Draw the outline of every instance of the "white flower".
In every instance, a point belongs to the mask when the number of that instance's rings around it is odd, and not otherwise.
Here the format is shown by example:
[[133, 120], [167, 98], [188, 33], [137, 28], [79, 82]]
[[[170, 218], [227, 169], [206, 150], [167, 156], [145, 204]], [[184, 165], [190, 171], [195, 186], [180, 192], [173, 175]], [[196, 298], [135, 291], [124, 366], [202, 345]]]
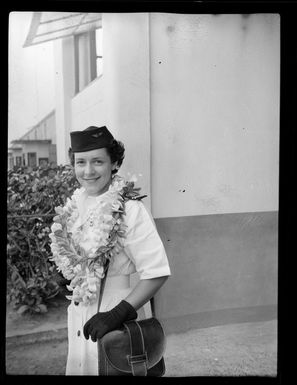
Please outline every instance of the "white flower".
[[113, 218], [114, 217], [110, 214], [105, 214], [103, 215], [104, 221], [108, 222], [112, 220]]
[[119, 210], [119, 209], [121, 206], [122, 205], [118, 202], [117, 202], [113, 204], [112, 203], [111, 209], [115, 211]]
[[88, 258], [93, 259], [97, 256], [96, 255], [95, 253], [91, 253], [90, 251], [89, 256], [90, 257]]
[[[104, 276], [104, 270], [101, 259], [94, 261], [89, 265], [91, 259], [99, 256], [97, 251], [102, 246], [106, 246], [110, 256], [115, 256], [120, 251], [123, 246], [123, 238], [117, 236], [111, 242], [109, 238], [111, 230], [114, 229], [116, 235], [118, 231], [125, 231], [125, 228], [122, 217], [115, 219], [113, 211], [124, 208], [119, 195], [126, 183], [122, 177], [114, 176], [113, 181], [103, 199], [97, 202], [95, 207], [92, 211], [96, 219], [92, 228], [88, 228], [88, 232], [82, 232], [80, 227], [75, 225], [79, 215], [77, 203], [84, 197], [85, 192], [84, 188], [77, 189], [73, 194], [71, 199], [67, 199], [65, 206], [56, 208], [56, 213], [62, 215], [65, 220], [62, 224], [55, 222], [51, 228], [52, 233], [50, 233], [52, 257], [49, 258], [56, 263], [58, 271], [61, 271], [65, 278], [71, 281], [67, 288], [72, 292], [73, 296], [67, 296], [67, 298], [81, 303], [87, 305], [97, 300], [97, 289], [99, 282]], [[81, 248], [81, 255], [78, 255], [76, 251], [81, 242], [88, 242], [88, 253]], [[62, 236], [55, 236], [55, 232], [63, 230]], [[136, 181], [137, 179], [134, 174], [129, 180]]]
[[62, 225], [59, 223], [53, 223], [53, 225], [51, 226], [51, 230], [54, 234], [56, 231], [62, 230]]
[[60, 215], [64, 214], [64, 210], [61, 206], [57, 206], [56, 208], [55, 206], [55, 212]]
[[81, 265], [79, 264], [77, 264], [73, 269], [74, 272], [77, 273], [81, 271]]
[[137, 177], [134, 173], [130, 178], [129, 181], [130, 182], [137, 182]]
[[104, 276], [104, 270], [103, 266], [100, 266], [96, 268], [95, 271], [98, 278], [102, 279]]
[[90, 275], [87, 279], [88, 287], [89, 291], [92, 292], [96, 292], [97, 288], [97, 278], [95, 277], [90, 277]]
[[54, 240], [56, 239], [53, 233], [51, 233], [50, 232], [49, 237], [52, 241], [56, 241]]

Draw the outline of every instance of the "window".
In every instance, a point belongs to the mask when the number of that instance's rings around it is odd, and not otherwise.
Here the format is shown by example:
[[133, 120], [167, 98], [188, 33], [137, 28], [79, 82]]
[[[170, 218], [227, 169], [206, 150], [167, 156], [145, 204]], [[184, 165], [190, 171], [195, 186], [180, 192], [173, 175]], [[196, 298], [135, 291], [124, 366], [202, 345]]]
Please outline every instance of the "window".
[[97, 77], [101, 75], [103, 70], [103, 63], [102, 40], [103, 37], [102, 28], [97, 28], [99, 29], [89, 31], [85, 33], [74, 36], [74, 40], [75, 72], [75, 93], [82, 91], [85, 87]]
[[102, 28], [100, 28], [95, 30], [95, 34], [96, 54], [96, 73], [97, 77], [103, 74], [103, 32]]
[[13, 169], [14, 164], [13, 159], [11, 156], [9, 159], [9, 169]]
[[35, 151], [34, 153], [29, 152], [28, 155], [28, 166], [31, 167], [36, 167], [37, 165], [37, 159]]
[[44, 167], [47, 166], [48, 162], [48, 158], [39, 158], [39, 165], [40, 167]]
[[20, 156], [16, 156], [16, 165], [17, 167], [21, 167], [22, 163], [22, 157]]

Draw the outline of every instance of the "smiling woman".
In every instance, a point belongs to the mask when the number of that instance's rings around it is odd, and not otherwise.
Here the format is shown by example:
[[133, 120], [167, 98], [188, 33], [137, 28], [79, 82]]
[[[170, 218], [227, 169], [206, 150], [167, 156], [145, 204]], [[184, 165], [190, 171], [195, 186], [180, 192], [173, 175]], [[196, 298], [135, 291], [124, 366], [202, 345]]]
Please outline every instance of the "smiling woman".
[[[96, 127], [91, 126], [83, 131], [75, 131], [71, 133], [72, 143], [72, 148], [69, 149], [69, 155], [72, 166], [74, 166], [76, 176], [81, 186], [85, 188], [89, 196], [95, 196], [106, 192], [111, 182], [112, 176], [116, 174], [122, 163], [124, 158], [124, 146], [120, 141], [116, 141], [104, 126], [99, 133], [91, 133], [95, 130], [96, 132]], [[106, 146], [99, 148], [98, 139], [100, 137], [101, 146]]]
[[111, 182], [112, 172], [117, 167], [117, 163], [112, 163], [109, 154], [105, 148], [97, 149], [80, 153], [75, 153], [75, 172], [77, 179], [81, 186], [85, 188], [89, 196], [96, 196], [106, 192]]
[[[66, 375], [95, 375], [99, 374], [97, 343], [106, 333], [118, 329], [124, 322], [146, 317], [142, 306], [150, 300], [165, 282], [170, 274], [170, 269], [164, 247], [157, 231], [151, 215], [140, 200], [142, 198], [134, 187], [134, 183], [124, 181], [117, 173], [124, 158], [124, 145], [115, 139], [106, 127], [96, 127], [92, 126], [82, 131], [74, 131], [70, 133], [71, 139], [70, 160], [81, 188], [76, 190], [64, 207], [55, 208], [58, 215], [53, 220], [61, 226], [53, 225], [51, 234], [53, 259], [66, 279], [70, 280], [69, 289], [73, 295], [66, 297], [71, 300], [68, 310], [68, 353]], [[139, 272], [140, 280], [134, 287], [130, 287], [130, 275]], [[105, 288], [101, 303], [99, 302], [101, 281], [107, 274]], [[108, 274], [106, 268], [109, 263]]]

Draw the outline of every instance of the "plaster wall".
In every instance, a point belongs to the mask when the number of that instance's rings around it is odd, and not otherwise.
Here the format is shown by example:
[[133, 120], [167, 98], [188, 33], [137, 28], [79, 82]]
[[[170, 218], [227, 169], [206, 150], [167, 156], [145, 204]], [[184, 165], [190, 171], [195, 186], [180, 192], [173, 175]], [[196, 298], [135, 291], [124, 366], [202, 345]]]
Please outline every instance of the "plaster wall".
[[22, 144], [23, 149], [22, 152], [26, 156], [25, 160], [27, 165], [28, 159], [27, 154], [30, 152], [34, 153], [35, 152], [36, 153], [37, 165], [39, 164], [39, 158], [49, 158], [49, 148], [50, 144], [48, 143], [24, 143], [26, 144]]
[[279, 131], [280, 51], [280, 24], [279, 15], [271, 14], [235, 15], [186, 15], [157, 13], [151, 15], [150, 24], [151, 38], [151, 98], [152, 162], [152, 210], [155, 218], [240, 212], [273, 211], [278, 209]]
[[138, 178], [137, 184], [142, 188], [143, 192], [150, 196], [145, 201], [150, 208], [151, 164], [150, 102], [149, 61], [149, 15], [145, 13], [122, 13], [104, 13], [102, 22], [103, 28], [103, 74], [106, 121], [107, 125], [118, 139], [124, 142], [126, 150], [126, 156], [120, 173], [127, 177], [128, 173], [135, 174]]
[[103, 80], [101, 75], [92, 82], [84, 89], [80, 93], [76, 94], [72, 100], [72, 124], [71, 131], [82, 130], [92, 125], [99, 126], [106, 125], [106, 118], [104, 101], [103, 84]]
[[278, 279], [278, 212], [256, 212], [254, 213], [217, 214], [210, 215], [161, 218], [156, 220], [158, 230], [167, 252], [171, 269], [172, 275], [158, 294], [156, 302], [157, 313], [165, 322], [167, 326], [167, 331], [176, 331], [194, 327], [210, 326], [214, 324], [227, 323], [276, 318]]

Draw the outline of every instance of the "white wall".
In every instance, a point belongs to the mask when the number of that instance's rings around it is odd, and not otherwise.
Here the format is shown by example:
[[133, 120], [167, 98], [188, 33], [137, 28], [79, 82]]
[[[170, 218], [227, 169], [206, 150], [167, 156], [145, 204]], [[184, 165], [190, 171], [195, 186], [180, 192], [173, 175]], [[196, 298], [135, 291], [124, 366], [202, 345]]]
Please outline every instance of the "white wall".
[[21, 138], [27, 140], [42, 139], [50, 139], [52, 140], [52, 144], [56, 144], [56, 137], [55, 118], [55, 114], [53, 111], [48, 117], [44, 119], [26, 134]]
[[23, 152], [22, 149], [13, 149], [12, 152], [12, 156], [14, 159], [14, 165], [16, 165], [16, 163], [15, 158], [19, 156], [23, 157], [22, 156]]
[[34, 126], [47, 114], [53, 109], [55, 104], [54, 79], [53, 42], [51, 41], [39, 45], [35, 45], [23, 48], [23, 45], [27, 36], [32, 18], [32, 12], [19, 11], [19, 12], [9, 12], [9, 45], [8, 50], [9, 58], [8, 72], [9, 80], [8, 84], [9, 88], [8, 111], [8, 143], [13, 140], [18, 139], [26, 133], [28, 127]]
[[166, 217], [236, 212], [278, 210], [278, 158], [279, 136], [279, 84], [280, 68], [279, 15], [257, 14], [246, 17], [239, 15], [195, 15], [151, 14], [151, 98], [152, 158], [152, 179], [153, 213], [155, 217]]
[[103, 81], [103, 77], [98, 77], [83, 90], [75, 96], [72, 100], [72, 124], [71, 131], [82, 130], [86, 128], [91, 125], [100, 126], [106, 125], [106, 109], [104, 104]]
[[[154, 217], [167, 217], [223, 213], [278, 210], [279, 90], [280, 61], [279, 48], [279, 16], [266, 14], [248, 15], [192, 15], [135, 13], [131, 14], [103, 13], [103, 75], [92, 82], [79, 95], [74, 96], [74, 59], [72, 38], [56, 42], [57, 134], [58, 163], [68, 162], [69, 131], [83, 129], [90, 125], [106, 125], [116, 138], [125, 142], [126, 156], [120, 174], [127, 176], [128, 172], [143, 175], [138, 182], [144, 193], [149, 193], [148, 206], [152, 198], [152, 209]], [[65, 154], [63, 160], [58, 154]]]
[[28, 159], [28, 155], [26, 155], [30, 152], [36, 152], [36, 154], [37, 166], [39, 163], [39, 158], [49, 158], [49, 144], [47, 143], [25, 143], [27, 144], [22, 144], [23, 148], [22, 154], [23, 152], [25, 155], [25, 160], [27, 165]]
[[149, 15], [140, 13], [133, 14], [125, 13], [121, 14], [109, 13], [103, 13], [103, 69], [104, 95], [106, 106], [106, 125], [113, 133], [116, 138], [124, 142], [126, 149], [126, 156], [120, 173], [125, 176], [129, 173], [142, 174], [137, 183], [149, 197], [145, 200], [149, 207], [151, 198], [150, 187], [150, 101], [149, 76]]
[[55, 113], [51, 115], [50, 115], [46, 122], [46, 134], [48, 138], [51, 138], [52, 142], [52, 144], [56, 144], [56, 130], [55, 123], [56, 125]]

